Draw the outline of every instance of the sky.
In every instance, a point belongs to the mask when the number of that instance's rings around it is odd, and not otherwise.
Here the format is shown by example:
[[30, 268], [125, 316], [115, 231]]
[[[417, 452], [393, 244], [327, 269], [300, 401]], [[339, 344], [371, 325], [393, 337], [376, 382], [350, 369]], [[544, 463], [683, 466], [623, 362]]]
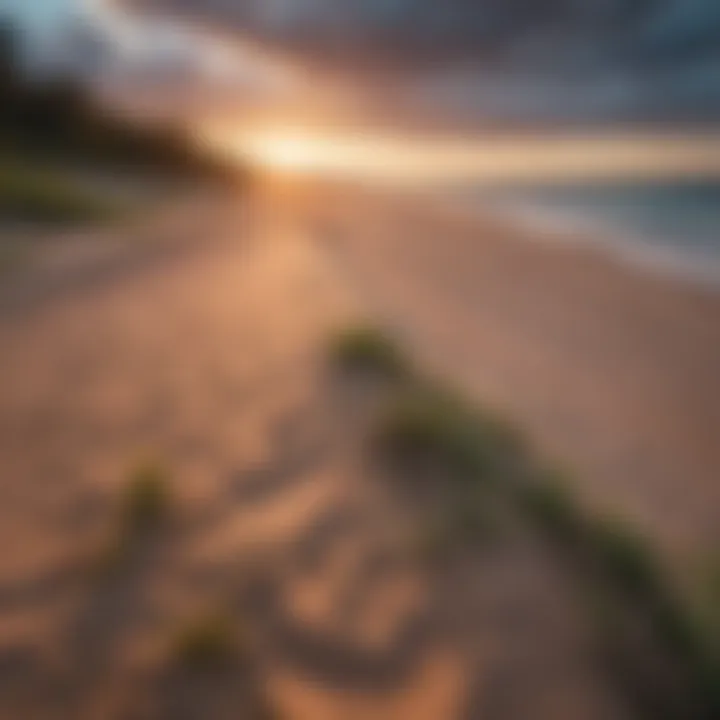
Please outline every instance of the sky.
[[250, 43], [236, 43], [214, 37], [172, 17], [153, 16], [131, 13], [104, 0], [0, 0], [0, 17], [8, 17], [24, 32], [33, 58], [43, 60], [50, 67], [66, 62], [78, 53], [76, 36], [68, 33], [76, 21], [81, 20], [94, 39], [100, 41], [110, 60], [115, 79], [153, 80], [159, 77], [169, 84], [174, 76], [180, 84], [192, 85], [193, 81], [213, 83], [251, 93], [273, 94], [288, 93], [298, 82], [298, 71], [278, 58], [263, 54]]
[[[52, 50], [72, 18], [83, 17], [111, 50], [122, 75], [141, 79], [137, 84], [130, 83], [131, 94], [138, 95], [140, 86], [160, 70], [164, 84], [177, 70], [181, 88], [188, 88], [190, 76], [205, 86], [209, 80], [219, 84], [224, 100], [240, 98], [238, 106], [190, 93], [192, 120], [197, 120], [223, 147], [250, 149], [265, 161], [300, 165], [310, 163], [331, 173], [350, 165], [374, 178], [387, 167], [386, 158], [395, 153], [397, 167], [410, 168], [413, 177], [421, 178], [423, 168], [452, 177], [497, 171], [518, 172], [527, 165], [528, 149], [518, 154], [514, 145], [497, 150], [497, 158], [486, 145], [425, 143], [420, 154], [414, 140], [407, 144], [391, 125], [386, 131], [396, 135], [372, 137], [368, 96], [343, 82], [343, 77], [321, 76], [254, 41], [229, 34], [220, 36], [186, 23], [171, 13], [161, 16], [134, 15], [98, 0], [0, 0], [0, 15], [9, 15], [31, 34], [34, 51]], [[645, 88], [631, 83], [619, 84], [610, 78], [603, 87], [582, 82], [576, 87], [557, 80], [554, 85], [505, 76], [485, 82], [474, 67], [465, 76], [456, 73], [451, 81], [423, 78], [417, 97], [428, 96], [417, 116], [428, 107], [452, 108], [457, 99], [477, 106], [479, 118], [498, 106], [505, 115], [536, 118], [548, 108], [554, 114], [560, 107], [567, 118], [577, 110], [590, 116], [599, 115], [618, 98], [639, 96]], [[602, 172], [659, 172], [658, 162], [666, 163], [665, 171], [678, 174], [686, 167], [694, 170], [707, 160], [715, 169], [720, 161], [716, 142], [709, 153], [704, 143], [668, 147], [667, 138], [651, 139], [641, 146], [619, 139], [607, 146], [586, 148], [574, 144], [542, 148], [551, 154], [534, 159], [545, 175], [552, 170], [567, 176], [591, 166]], [[360, 135], [346, 135], [345, 116], [364, 129]], [[164, 102], [158, 86], [152, 86], [148, 97], [155, 106]], [[283, 9], [278, 0], [268, 7], [278, 17]], [[308, 7], [309, 0], [304, 0], [296, 6]], [[281, 0], [289, 7], [297, 0]], [[72, 42], [64, 51], [74, 50]]]
[[[506, 38], [510, 49], [502, 62], [478, 59], [462, 68], [424, 68], [400, 88], [383, 72], [353, 82], [367, 81], [372, 92], [391, 90], [382, 97], [409, 103], [417, 117], [439, 110], [452, 118], [470, 117], [537, 122], [557, 121], [610, 123], [640, 120], [720, 120], [720, 0], [649, 0], [642, 6], [655, 8], [633, 32], [626, 20], [596, 33], [592, 23], [578, 24], [578, 7], [633, 7], [627, 0], [536, 0], [447, 0], [447, 5], [416, 0], [184, 0], [135, 0], [132, 4], [161, 10], [151, 17], [118, 9], [131, 0], [118, 0], [113, 10], [106, 0], [0, 0], [0, 8], [30, 30], [36, 55], [49, 54], [53, 63], [61, 51], [72, 56], [74, 48], [54, 43], [72, 17], [83, 15], [113, 54], [113, 67], [138, 80], [159, 78], [189, 83], [193, 75], [251, 93], [275, 95], [312, 92], [314, 83], [302, 52], [289, 62], [287, 50], [299, 50], [292, 43], [306, 32], [315, 37], [358, 35], [372, 43], [374, 22], [390, 23], [396, 33], [411, 35], [423, 26], [428, 33], [443, 17], [441, 9], [448, 10], [444, 25], [473, 9], [478, 26], [477, 50], [484, 48], [479, 27], [484, 16], [516, 20], [517, 29]], [[539, 6], [552, 8], [564, 18], [565, 8], [575, 8], [554, 36], [520, 21], [536, 17]], [[630, 57], [645, 53], [637, 66], [619, 59], [621, 52], [609, 52], [604, 43], [620, 41], [627, 32], [625, 48]], [[333, 61], [323, 62], [322, 75], [344, 81], [345, 64]], [[199, 22], [210, 19], [225, 31], [222, 40]], [[279, 37], [256, 29], [264, 24], [287, 33]], [[194, 25], [178, 15], [182, 8], [193, 11]]]
[[65, 24], [73, 15], [81, 10], [85, 4], [89, 9], [93, 3], [83, 0], [0, 0], [0, 15], [9, 16], [21, 24], [25, 31], [32, 32], [35, 37], [48, 37], [53, 35], [61, 25]]

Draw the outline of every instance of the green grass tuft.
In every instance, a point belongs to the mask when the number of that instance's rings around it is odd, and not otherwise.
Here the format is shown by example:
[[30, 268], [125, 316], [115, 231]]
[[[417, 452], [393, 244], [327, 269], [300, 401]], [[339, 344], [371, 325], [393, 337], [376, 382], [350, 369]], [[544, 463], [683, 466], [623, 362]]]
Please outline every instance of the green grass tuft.
[[453, 470], [469, 470], [474, 457], [471, 426], [466, 418], [454, 407], [439, 398], [426, 393], [415, 391], [396, 400], [385, 412], [379, 423], [376, 434], [377, 441], [383, 450], [396, 458], [439, 463]]
[[664, 587], [664, 576], [654, 553], [644, 538], [623, 523], [616, 520], [604, 520], [593, 523], [587, 530], [587, 538], [589, 548], [599, 569], [615, 587], [631, 596], [642, 599], [651, 599], [657, 597]]
[[557, 540], [576, 541], [583, 532], [584, 518], [570, 489], [570, 485], [565, 477], [555, 472], [545, 472], [537, 478], [530, 478], [519, 487], [519, 497], [522, 507], [539, 526]]
[[[698, 603], [698, 612], [703, 619], [709, 644], [717, 661], [717, 676], [720, 681], [720, 563], [715, 556], [707, 569], [707, 573], [703, 580], [703, 585], [700, 589], [700, 595]], [[718, 684], [718, 693], [720, 696], [720, 684]]]
[[208, 614], [192, 619], [178, 629], [175, 636], [172, 640], [171, 654], [174, 661], [184, 666], [199, 669], [205, 669], [219, 666], [227, 663], [235, 656], [238, 650], [238, 640], [236, 630], [230, 618], [221, 614]]
[[91, 572], [101, 577], [113, 574], [136, 557], [148, 535], [155, 531], [169, 513], [171, 504], [171, 495], [168, 472], [159, 464], [146, 461], [139, 465], [131, 472], [118, 500], [116, 524], [111, 528], [110, 535], [97, 554], [91, 558]]
[[14, 220], [71, 224], [106, 220], [118, 213], [118, 208], [113, 207], [111, 203], [95, 194], [80, 188], [68, 179], [43, 169], [33, 169], [7, 164], [0, 159], [0, 216]]
[[330, 350], [331, 357], [337, 366], [345, 370], [355, 372], [364, 372], [392, 379], [399, 379], [411, 375], [410, 365], [393, 339], [383, 330], [369, 326], [357, 326], [343, 330], [332, 339]]
[[170, 504], [169, 473], [161, 465], [151, 462], [144, 462], [136, 467], [130, 477], [122, 498], [123, 523], [125, 530], [131, 533], [150, 529], [158, 524], [168, 513]]
[[523, 443], [512, 428], [489, 415], [481, 415], [453, 394], [428, 387], [416, 387], [394, 400], [381, 418], [376, 429], [376, 440], [382, 451], [392, 458], [441, 470], [466, 479], [489, 480], [502, 480], [524, 457]]
[[[599, 620], [601, 637], [637, 706], [666, 712], [665, 717], [720, 717], [720, 652], [717, 629], [691, 611], [671, 583], [652, 547], [632, 528], [615, 520], [598, 520], [575, 500], [568, 480], [561, 473], [544, 471], [520, 434], [512, 426], [488, 412], [479, 411], [454, 394], [416, 375], [395, 389], [374, 430], [375, 445], [409, 477], [438, 479], [443, 492], [432, 497], [440, 505], [415, 539], [415, 549], [425, 560], [445, 562], [456, 548], [490, 537], [497, 519], [488, 513], [495, 507], [485, 501], [511, 502], [555, 541], [554, 547], [586, 593], [591, 605], [607, 609], [609, 620]], [[405, 368], [382, 336], [355, 331], [339, 339], [332, 354], [344, 367], [383, 368]], [[719, 606], [716, 617], [720, 619], [720, 571], [710, 592]]]

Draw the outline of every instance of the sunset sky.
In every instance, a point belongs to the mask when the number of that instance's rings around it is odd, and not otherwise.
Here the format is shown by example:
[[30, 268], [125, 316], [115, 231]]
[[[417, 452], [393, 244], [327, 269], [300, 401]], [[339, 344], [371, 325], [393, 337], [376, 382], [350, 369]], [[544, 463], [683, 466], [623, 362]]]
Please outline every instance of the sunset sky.
[[[278, 0], [273, 3], [153, 0], [131, 4], [89, 0], [0, 0], [0, 14], [7, 15], [27, 33], [32, 58], [44, 58], [46, 68], [69, 65], [92, 78], [109, 74], [111, 87], [124, 87], [126, 98], [174, 113], [181, 107], [167, 98], [181, 96], [183, 107], [211, 141], [230, 152], [256, 154], [263, 162], [330, 173], [352, 172], [370, 178], [412, 181], [514, 178], [520, 175], [566, 178], [580, 174], [598, 177], [714, 172], [720, 168], [720, 148], [714, 132], [705, 128], [701, 136], [685, 133], [674, 126], [642, 138], [620, 136], [591, 141], [558, 138], [551, 143], [485, 142], [472, 131], [473, 123], [481, 130], [487, 120], [591, 122], [593, 127], [663, 114], [665, 105], [691, 120], [714, 118], [714, 99], [720, 83], [706, 83], [704, 73], [720, 56], [711, 46], [697, 46], [695, 54], [667, 49], [664, 70], [635, 77], [629, 55], [624, 67], [610, 67], [601, 50], [608, 33], [593, 34], [597, 58], [587, 55], [585, 73], [575, 76], [553, 69], [545, 48], [548, 33], [527, 2], [513, 0], [503, 9], [493, 0], [469, 6], [465, 0], [451, 0], [446, 17], [418, 1], [326, 3], [322, 0]], [[466, 14], [476, 26], [476, 54], [487, 44], [483, 22], [505, 27], [508, 51], [501, 69], [482, 61], [429, 68], [420, 62], [416, 73], [394, 82], [374, 70], [365, 78], [349, 72], [352, 62], [322, 62], [306, 49], [311, 41], [329, 52], [326, 38], [346, 38], [359, 49], [374, 41], [380, 49], [394, 33], [403, 33], [399, 18], [407, 18], [409, 39], [421, 38], [426, 22], [439, 29], [441, 38], [452, 37], [454, 22]], [[675, 18], [675, 35], [700, 41], [720, 16], [706, 0], [691, 0]], [[435, 122], [439, 118], [450, 127], [464, 127], [443, 138], [409, 140], [401, 130], [410, 123]], [[566, 29], [579, 27], [590, 42], [585, 14], [562, 16], [558, 3], [548, 0], [545, 11]], [[638, 37], [663, 36], [668, 49], [672, 44], [660, 14], [650, 15], [639, 24]], [[542, 74], [522, 59], [536, 53], [548, 60]], [[621, 6], [620, 0], [603, 4], [590, 0], [576, 0], [577, 7]], [[697, 17], [707, 10], [706, 23], [698, 25]], [[675, 103], [665, 102], [676, 93], [683, 95]], [[382, 123], [375, 117], [381, 107]]]
[[[394, 83], [394, 72], [402, 67], [406, 92], [424, 108], [446, 108], [450, 113], [513, 121], [627, 122], [632, 121], [715, 122], [720, 117], [720, 4], [713, 0], [649, 0], [640, 4], [619, 0], [446, 0], [442, 3], [411, 0], [145, 0], [0, 0], [0, 9], [32, 30], [34, 52], [75, 54], [74, 43], [61, 42], [74, 18], [83, 17], [84, 33], [103, 45], [116, 65], [182, 76], [197, 72], [212, 79], [237, 80], [263, 89], [287, 79], [288, 67], [280, 60], [292, 56], [296, 69], [309, 63], [315, 74], [347, 74], [377, 87]], [[255, 63], [249, 46], [263, 48], [263, 70]]]

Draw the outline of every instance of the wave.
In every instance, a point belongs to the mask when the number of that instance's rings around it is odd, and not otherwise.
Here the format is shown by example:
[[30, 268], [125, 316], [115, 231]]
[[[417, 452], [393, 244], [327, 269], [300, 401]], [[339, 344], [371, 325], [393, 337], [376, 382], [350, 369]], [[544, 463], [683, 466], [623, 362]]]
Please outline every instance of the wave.
[[[527, 235], [540, 241], [571, 246], [585, 245], [632, 266], [687, 280], [714, 290], [720, 290], [720, 211], [715, 204], [707, 210], [718, 214], [712, 225], [696, 223], [691, 212], [682, 220], [677, 222], [673, 232], [662, 232], [633, 222], [620, 213], [592, 211], [581, 208], [570, 201], [565, 205], [557, 201], [551, 203], [531, 198], [532, 193], [465, 189], [444, 194], [443, 201], [458, 210], [484, 216], [491, 214], [525, 230]], [[662, 222], [662, 213], [658, 212], [658, 223]]]

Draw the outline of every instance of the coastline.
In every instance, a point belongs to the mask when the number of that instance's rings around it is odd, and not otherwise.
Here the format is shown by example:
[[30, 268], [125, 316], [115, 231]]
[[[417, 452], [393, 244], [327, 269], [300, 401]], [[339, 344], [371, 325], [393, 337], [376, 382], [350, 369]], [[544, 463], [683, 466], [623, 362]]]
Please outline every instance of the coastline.
[[467, 213], [480, 219], [490, 216], [533, 237], [547, 242], [571, 247], [581, 245], [611, 256], [617, 262], [631, 266], [643, 272], [656, 273], [674, 280], [694, 284], [709, 290], [720, 291], [720, 253], [700, 250], [696, 247], [682, 248], [667, 241], [657, 242], [651, 231], [622, 226], [622, 221], [614, 222], [612, 218], [601, 218], [599, 212], [590, 213], [579, 210], [547, 207], [541, 203], [493, 196], [481, 190], [475, 199], [461, 189], [459, 197], [455, 197], [453, 192], [441, 192], [439, 200], [460, 213]]
[[618, 259], [613, 248], [581, 238], [562, 238], [496, 212], [469, 212], [415, 195], [337, 189], [323, 188], [324, 223], [339, 261], [370, 306], [407, 337], [431, 366], [477, 398], [526, 427], [544, 454], [574, 472], [582, 499], [609, 513], [631, 516], [679, 565], [718, 546], [720, 519], [720, 452], [713, 432], [720, 424], [720, 294], [687, 279]]

